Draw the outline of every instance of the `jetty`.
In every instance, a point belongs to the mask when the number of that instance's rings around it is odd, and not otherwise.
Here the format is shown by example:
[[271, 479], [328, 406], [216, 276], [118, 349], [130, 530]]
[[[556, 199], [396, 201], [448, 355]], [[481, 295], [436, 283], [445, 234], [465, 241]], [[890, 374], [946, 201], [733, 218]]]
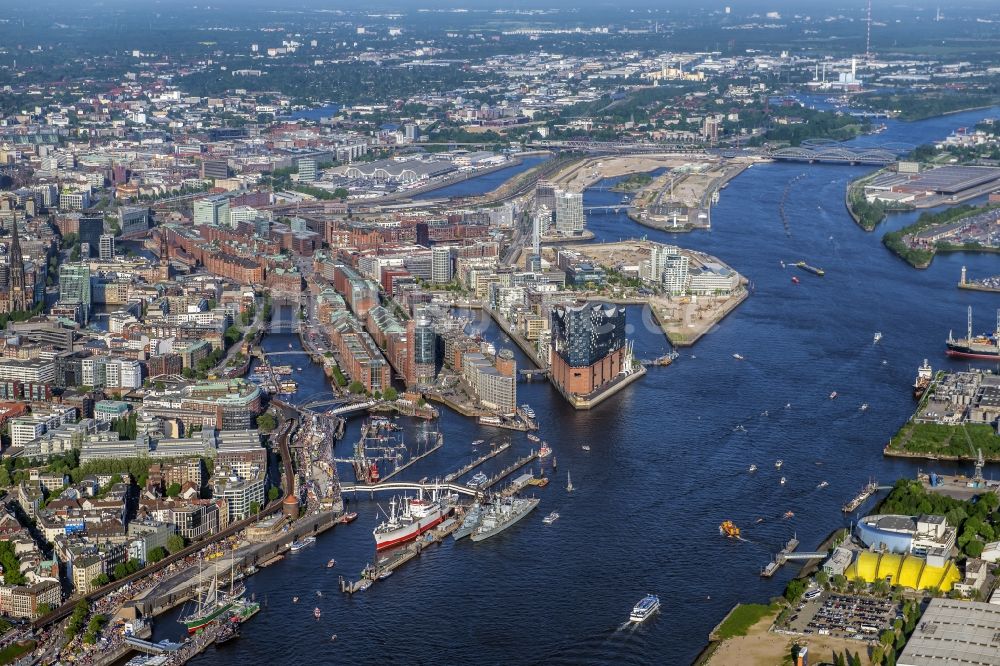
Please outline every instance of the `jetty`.
[[479, 487], [484, 490], [493, 486], [511, 474], [535, 460], [539, 458], [539, 453], [533, 450], [527, 455], [517, 460], [507, 467], [501, 470], [495, 475], [487, 480], [487, 481]]
[[402, 565], [418, 556], [428, 547], [440, 543], [461, 525], [460, 516], [457, 514], [443, 522], [437, 527], [423, 534], [413, 542], [395, 551], [390, 555], [380, 560], [377, 555], [375, 564], [369, 563], [361, 573], [361, 578], [355, 581], [348, 581], [342, 575], [339, 579], [339, 586], [342, 593], [351, 595], [366, 590], [376, 582], [384, 579]]
[[471, 461], [467, 464], [455, 471], [448, 474], [444, 477], [444, 482], [450, 482], [474, 469], [494, 457], [507, 450], [510, 446], [510, 442], [505, 442], [493, 448], [488, 452]]
[[826, 552], [815, 552], [793, 553], [800, 544], [797, 535], [793, 535], [771, 561], [761, 569], [760, 576], [765, 577], [770, 577], [774, 575], [781, 566], [792, 560], [808, 560], [825, 557]]

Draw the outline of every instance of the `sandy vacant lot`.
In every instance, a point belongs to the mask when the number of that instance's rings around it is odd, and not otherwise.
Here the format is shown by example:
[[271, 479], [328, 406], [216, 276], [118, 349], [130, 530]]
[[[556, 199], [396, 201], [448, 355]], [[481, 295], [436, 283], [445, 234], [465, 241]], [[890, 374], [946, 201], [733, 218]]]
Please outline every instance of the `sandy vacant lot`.
[[842, 653], [847, 650], [860, 656], [863, 664], [867, 666], [871, 664], [865, 643], [826, 636], [792, 636], [767, 632], [777, 613], [772, 612], [750, 628], [747, 635], [726, 640], [716, 651], [708, 662], [708, 666], [779, 666], [790, 654], [791, 647], [795, 642], [809, 647], [810, 655], [809, 664], [832, 661], [833, 652]]
[[596, 158], [585, 161], [579, 168], [571, 167], [559, 173], [553, 180], [570, 191], [581, 192], [589, 186], [602, 179], [621, 176], [634, 173], [645, 173], [661, 168], [675, 168], [688, 164], [707, 161], [696, 157], [684, 158], [648, 155], [646, 156], [609, 157]]

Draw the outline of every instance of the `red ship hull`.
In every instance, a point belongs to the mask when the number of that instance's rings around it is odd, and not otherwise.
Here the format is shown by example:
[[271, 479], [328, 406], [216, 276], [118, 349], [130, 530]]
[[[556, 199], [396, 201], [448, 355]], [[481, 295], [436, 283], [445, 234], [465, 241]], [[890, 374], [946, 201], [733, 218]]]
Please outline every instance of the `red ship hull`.
[[972, 352], [955, 350], [953, 349], [948, 349], [945, 354], [950, 357], [975, 359], [1000, 361], [1000, 353], [992, 354], [983, 354]]
[[445, 515], [443, 512], [440, 516], [425, 523], [415, 522], [411, 525], [411, 530], [399, 536], [384, 540], [376, 539], [376, 550], [380, 551], [415, 539], [439, 524], [445, 520]]

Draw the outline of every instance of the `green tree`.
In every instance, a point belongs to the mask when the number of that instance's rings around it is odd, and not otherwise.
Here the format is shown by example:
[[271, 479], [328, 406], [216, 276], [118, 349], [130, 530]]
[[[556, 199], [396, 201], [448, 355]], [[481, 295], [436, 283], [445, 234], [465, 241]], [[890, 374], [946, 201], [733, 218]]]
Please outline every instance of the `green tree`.
[[110, 581], [109, 575], [102, 573], [92, 579], [92, 585], [96, 587], [101, 587], [108, 584]]
[[249, 509], [251, 515], [255, 515], [259, 513], [261, 508], [259, 502], [253, 501], [250, 505]]
[[398, 397], [398, 393], [395, 388], [390, 386], [391, 387], [387, 387], [383, 393], [383, 399], [390, 402], [396, 401]]
[[182, 489], [181, 484], [174, 482], [167, 488], [167, 493], [168, 497], [175, 498], [179, 496]]
[[53, 608], [51, 604], [45, 602], [41, 602], [43, 603], [38, 604], [37, 609], [39, 616], [44, 616], [51, 612]]
[[281, 494], [280, 490], [276, 487], [271, 487], [268, 492], [268, 499], [271, 503], [279, 498]]
[[359, 394], [365, 391], [363, 384], [359, 381], [355, 380], [356, 381], [352, 381], [348, 387], [348, 390], [353, 394]]
[[787, 585], [784, 592], [784, 595], [787, 600], [794, 603], [799, 599], [806, 590], [807, 584], [804, 580], [798, 579], [792, 579]]
[[171, 554], [176, 553], [183, 549], [185, 546], [185, 538], [178, 534], [173, 534], [168, 539], [166, 547]]
[[167, 550], [163, 546], [159, 546], [152, 549], [148, 552], [147, 557], [148, 562], [154, 564], [160, 561], [165, 558], [168, 554]]
[[266, 412], [257, 416], [257, 425], [259, 429], [265, 432], [271, 432], [276, 428], [277, 424], [275, 417], [271, 414]]

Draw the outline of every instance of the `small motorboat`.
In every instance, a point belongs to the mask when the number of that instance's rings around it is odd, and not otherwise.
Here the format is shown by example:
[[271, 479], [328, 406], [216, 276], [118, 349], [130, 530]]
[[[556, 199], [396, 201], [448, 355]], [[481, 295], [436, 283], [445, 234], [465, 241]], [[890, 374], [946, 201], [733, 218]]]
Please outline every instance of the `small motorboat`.
[[867, 410], [869, 406], [868, 403], [864, 403], [859, 407], [859, 411], [865, 411]]
[[749, 467], [749, 472], [751, 473], [756, 472], [758, 468], [756, 464], [751, 464]]
[[293, 603], [298, 603], [299, 599], [299, 597], [298, 596], [294, 596], [292, 600]]
[[783, 465], [783, 460], [779, 459], [775, 462], [775, 468], [780, 470]]
[[883, 337], [881, 332], [877, 330], [874, 334], [873, 344], [875, 344], [879, 343], [882, 338]]
[[319, 590], [316, 591], [316, 595], [317, 597], [321, 597], [323, 596], [321, 591]]
[[584, 451], [589, 451], [591, 450], [591, 446], [589, 445], [582, 445], [581, 448]]
[[792, 276], [791, 280], [793, 284], [800, 284], [800, 281], [798, 277], [794, 276]]
[[384, 580], [392, 575], [393, 571], [390, 569], [391, 570], [386, 570], [382, 572], [378, 575], [378, 580]]
[[557, 520], [558, 520], [560, 516], [557, 512], [553, 511], [543, 519], [543, 524], [549, 525], [553, 524]]
[[764, 518], [762, 516], [755, 521], [755, 524], [759, 524], [764, 522]]
[[795, 516], [794, 512], [793, 512], [789, 510], [784, 513], [783, 516], [784, 519], [789, 519]]
[[331, 558], [328, 562], [326, 566], [328, 567], [326, 568], [333, 568], [336, 564], [336, 560]]
[[332, 641], [336, 641], [337, 637], [337, 634], [333, 634], [330, 640]]
[[829, 399], [832, 400], [836, 399], [838, 394], [837, 391], [833, 391], [829, 396]]
[[825, 481], [821, 481], [817, 486], [817, 489], [821, 489], [825, 488], [829, 485], [828, 481], [824, 480]]
[[785, 477], [781, 477], [780, 481], [780, 485], [785, 485], [786, 483], [786, 479]]
[[734, 359], [739, 360], [744, 360], [744, 357], [738, 353], [735, 353], [732, 355]]
[[313, 613], [314, 617], [318, 620], [321, 616], [321, 610], [317, 607], [315, 607]]

